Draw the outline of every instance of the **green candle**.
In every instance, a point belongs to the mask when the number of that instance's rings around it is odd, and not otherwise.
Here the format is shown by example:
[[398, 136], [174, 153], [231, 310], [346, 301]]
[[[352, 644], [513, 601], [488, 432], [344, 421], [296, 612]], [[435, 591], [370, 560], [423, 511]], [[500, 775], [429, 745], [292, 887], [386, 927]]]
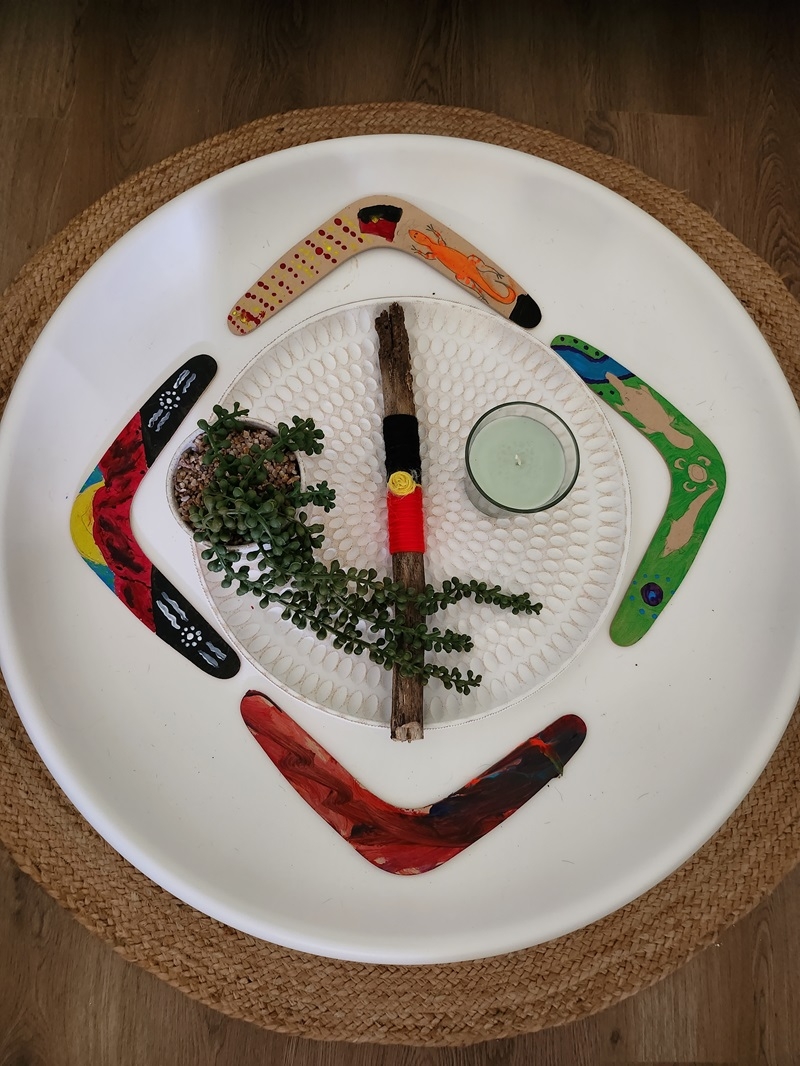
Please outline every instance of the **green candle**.
[[577, 476], [578, 456], [574, 437], [559, 417], [538, 405], [523, 403], [511, 403], [495, 408], [482, 417], [473, 429], [467, 444], [467, 492], [472, 503], [485, 513], [499, 515], [505, 512], [532, 512], [551, 506], [568, 492]]

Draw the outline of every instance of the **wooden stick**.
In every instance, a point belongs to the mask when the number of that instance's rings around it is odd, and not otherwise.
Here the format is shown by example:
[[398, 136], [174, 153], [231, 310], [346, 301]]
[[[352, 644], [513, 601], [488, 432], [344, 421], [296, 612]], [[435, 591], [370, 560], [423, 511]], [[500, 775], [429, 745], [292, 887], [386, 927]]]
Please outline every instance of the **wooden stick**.
[[[384, 404], [384, 416], [405, 415], [416, 417], [408, 335], [405, 326], [403, 308], [395, 302], [375, 320], [379, 341], [379, 363], [381, 372]], [[395, 665], [393, 673], [391, 721], [391, 738], [400, 741], [411, 741], [423, 738], [423, 685], [420, 678], [403, 676]], [[392, 555], [393, 579], [407, 587], [421, 591], [425, 587], [424, 556], [421, 552], [397, 552]], [[415, 626], [420, 622], [420, 616], [416, 608], [408, 606], [405, 612], [406, 625]]]

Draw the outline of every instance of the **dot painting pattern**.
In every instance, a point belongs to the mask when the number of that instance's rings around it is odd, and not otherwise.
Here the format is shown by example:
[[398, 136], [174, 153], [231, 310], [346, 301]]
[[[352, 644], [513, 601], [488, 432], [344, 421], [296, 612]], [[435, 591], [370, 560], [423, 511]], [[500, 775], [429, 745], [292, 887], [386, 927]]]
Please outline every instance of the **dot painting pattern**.
[[380, 202], [371, 197], [350, 205], [332, 218], [324, 222], [285, 253], [240, 297], [227, 315], [228, 327], [234, 334], [243, 335], [251, 332], [316, 281], [359, 252], [374, 247], [393, 247], [419, 257], [521, 327], [531, 329], [541, 321], [541, 312], [535, 300], [495, 264], [456, 233], [406, 201]]
[[366, 245], [386, 243], [377, 237], [365, 238], [359, 234], [355, 218], [343, 214], [335, 217], [327, 227], [319, 229], [285, 254], [269, 273], [257, 281], [253, 291], [248, 291], [243, 298], [250, 304], [237, 303], [228, 316], [228, 323], [238, 332], [245, 333], [299, 294], [306, 285], [310, 285], [341, 262], [353, 256]]

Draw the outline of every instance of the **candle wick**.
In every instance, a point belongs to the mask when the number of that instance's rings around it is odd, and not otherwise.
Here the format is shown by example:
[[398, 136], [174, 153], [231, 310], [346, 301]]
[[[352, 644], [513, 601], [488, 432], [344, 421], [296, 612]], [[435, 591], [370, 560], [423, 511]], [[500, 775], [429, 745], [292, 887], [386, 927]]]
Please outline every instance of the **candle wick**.
[[517, 454], [515, 454], [514, 459], [515, 459], [515, 463], [517, 466], [521, 466], [522, 462], [520, 456]]

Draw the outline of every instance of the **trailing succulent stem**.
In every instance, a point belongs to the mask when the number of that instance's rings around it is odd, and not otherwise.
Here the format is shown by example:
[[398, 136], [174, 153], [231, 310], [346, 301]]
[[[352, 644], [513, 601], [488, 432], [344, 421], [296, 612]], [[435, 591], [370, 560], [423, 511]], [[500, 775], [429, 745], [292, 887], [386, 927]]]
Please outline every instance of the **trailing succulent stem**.
[[[215, 405], [213, 422], [199, 421], [207, 446], [202, 463], [216, 466], [202, 495], [202, 505], [190, 507], [189, 517], [196, 541], [206, 544], [201, 554], [211, 572], [221, 573], [223, 587], [236, 586], [237, 595], [254, 594], [263, 608], [273, 604], [282, 608], [282, 617], [322, 638], [331, 637], [334, 647], [356, 655], [364, 654], [387, 670], [397, 665], [402, 673], [422, 680], [439, 679], [445, 687], [466, 693], [481, 682], [481, 676], [425, 661], [423, 652], [469, 651], [473, 645], [469, 635], [429, 626], [424, 619], [466, 597], [518, 613], [539, 613], [542, 604], [533, 604], [527, 594], [513, 595], [482, 582], [450, 578], [438, 590], [427, 584], [419, 593], [378, 574], [374, 569], [344, 569], [336, 560], [326, 565], [313, 555], [324, 543], [324, 526], [310, 523], [306, 508], [312, 504], [327, 512], [335, 505], [335, 494], [325, 481], [303, 490], [298, 479], [288, 487], [272, 485], [263, 463], [284, 459], [288, 453], [320, 454], [323, 436], [312, 420], [294, 416], [291, 425], [281, 423], [269, 447], [252, 446], [245, 455], [233, 455], [227, 448], [230, 436], [244, 428], [248, 412], [235, 403], [231, 412]], [[424, 621], [411, 627], [403, 622], [404, 608], [414, 604]]]

